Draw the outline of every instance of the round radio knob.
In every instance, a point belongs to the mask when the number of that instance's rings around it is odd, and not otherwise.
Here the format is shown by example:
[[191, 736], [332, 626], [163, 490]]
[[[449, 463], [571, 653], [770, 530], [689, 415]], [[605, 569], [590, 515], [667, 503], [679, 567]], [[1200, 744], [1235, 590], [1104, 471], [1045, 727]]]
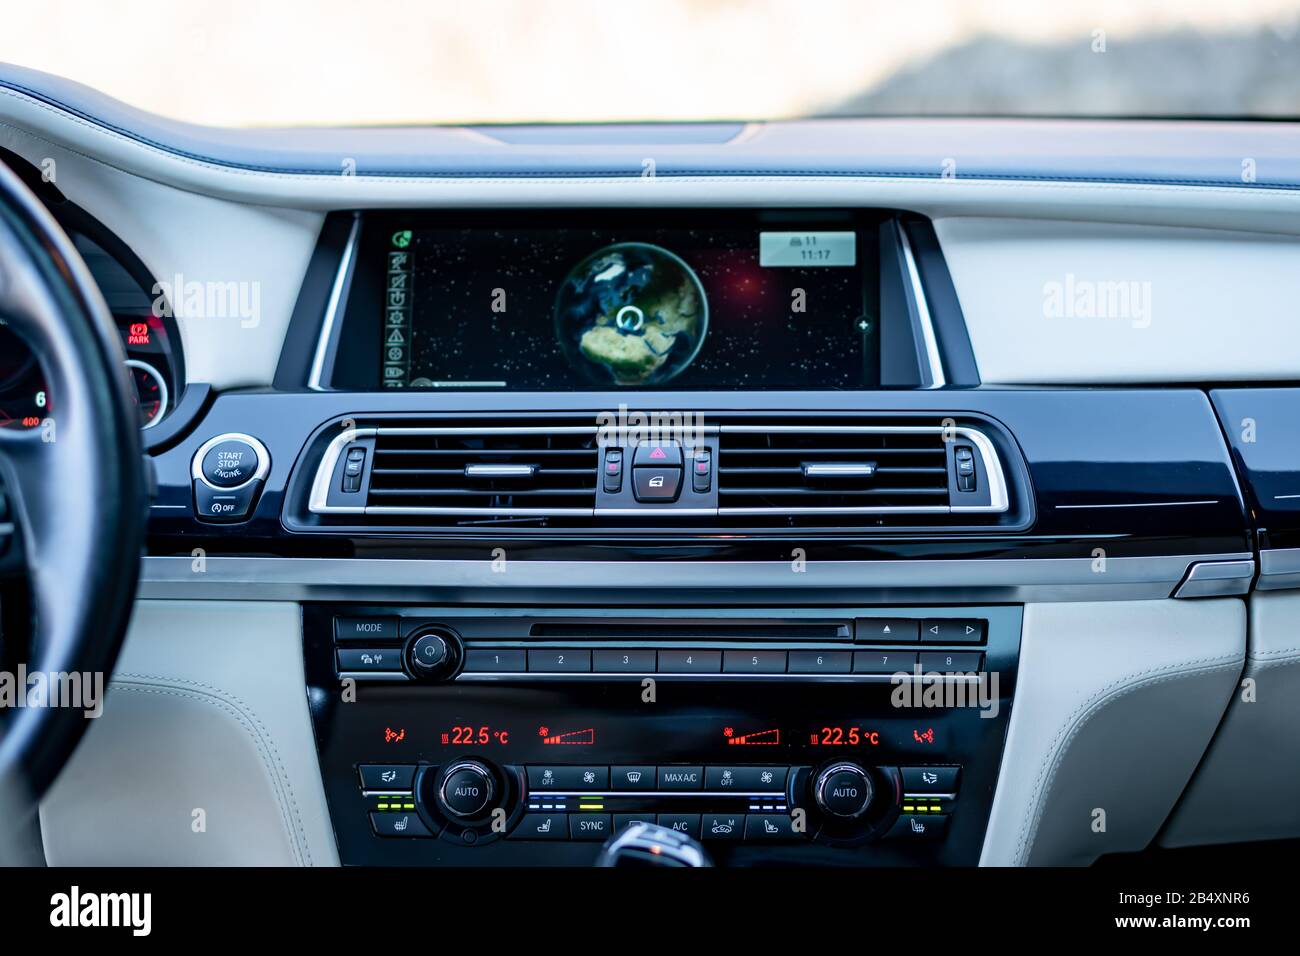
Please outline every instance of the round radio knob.
[[427, 630], [415, 634], [409, 639], [407, 655], [410, 670], [417, 679], [436, 680], [449, 677], [454, 673], [459, 663], [460, 649], [459, 641], [449, 632], [441, 630]]
[[874, 794], [874, 788], [870, 777], [862, 767], [852, 763], [837, 763], [821, 771], [815, 779], [813, 789], [817, 805], [828, 815], [843, 818], [854, 818], [863, 814], [870, 804]]
[[482, 816], [492, 803], [495, 787], [493, 775], [485, 765], [476, 761], [463, 761], [450, 766], [443, 776], [438, 792], [438, 801], [442, 809], [451, 816], [462, 819], [470, 819]]

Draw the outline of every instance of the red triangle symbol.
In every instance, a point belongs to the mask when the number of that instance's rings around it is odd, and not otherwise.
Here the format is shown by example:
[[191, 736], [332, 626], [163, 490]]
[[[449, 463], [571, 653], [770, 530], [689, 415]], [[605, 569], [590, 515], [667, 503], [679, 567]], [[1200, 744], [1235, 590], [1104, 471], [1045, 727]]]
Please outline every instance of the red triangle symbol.
[[662, 447], [656, 446], [652, 451], [649, 456], [652, 459], [663, 459], [667, 457]]

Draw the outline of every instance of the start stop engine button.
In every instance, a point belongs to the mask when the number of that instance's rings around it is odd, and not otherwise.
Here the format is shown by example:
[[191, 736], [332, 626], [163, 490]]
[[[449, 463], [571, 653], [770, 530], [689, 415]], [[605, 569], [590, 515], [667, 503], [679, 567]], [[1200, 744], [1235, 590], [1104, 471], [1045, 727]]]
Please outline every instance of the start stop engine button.
[[257, 451], [250, 443], [237, 439], [227, 439], [211, 447], [203, 457], [200, 467], [202, 476], [209, 484], [221, 488], [232, 488], [246, 483], [256, 473], [260, 458]]

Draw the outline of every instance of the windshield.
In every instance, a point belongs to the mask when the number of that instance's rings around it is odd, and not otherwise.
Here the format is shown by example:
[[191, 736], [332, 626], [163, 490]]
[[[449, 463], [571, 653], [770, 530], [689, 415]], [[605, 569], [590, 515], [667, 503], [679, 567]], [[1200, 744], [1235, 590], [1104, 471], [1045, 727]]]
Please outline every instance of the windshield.
[[141, 108], [192, 122], [237, 126], [756, 119], [828, 115], [1300, 117], [1300, 0], [1111, 0], [1006, 2], [967, 0], [480, 0], [353, 2], [345, 0], [183, 2], [155, 0], [90, 5], [81, 0], [44, 0], [5, 8], [0, 60], [72, 78]]

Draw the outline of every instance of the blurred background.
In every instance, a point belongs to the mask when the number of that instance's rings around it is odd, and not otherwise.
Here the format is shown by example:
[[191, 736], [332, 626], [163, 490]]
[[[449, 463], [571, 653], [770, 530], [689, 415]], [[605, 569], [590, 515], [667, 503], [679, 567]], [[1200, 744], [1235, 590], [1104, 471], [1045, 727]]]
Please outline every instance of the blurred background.
[[822, 0], [390, 0], [369, 3], [344, 0], [182, 0], [43, 0], [0, 11], [0, 60], [60, 74], [151, 111], [196, 122], [240, 126], [759, 118], [842, 114], [1259, 116], [1300, 117], [1300, 0], [1039, 0], [1035, 2]]

